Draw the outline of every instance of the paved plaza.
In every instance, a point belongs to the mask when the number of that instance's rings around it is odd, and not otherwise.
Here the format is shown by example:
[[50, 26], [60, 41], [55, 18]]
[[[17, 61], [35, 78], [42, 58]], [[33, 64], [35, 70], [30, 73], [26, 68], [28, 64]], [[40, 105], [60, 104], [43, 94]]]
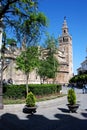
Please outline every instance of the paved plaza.
[[[70, 113], [68, 109], [66, 103], [67, 105], [67, 98], [66, 96], [59, 98], [51, 100], [39, 102], [37, 104], [38, 106], [37, 111], [36, 113], [32, 115], [24, 113], [23, 110], [25, 104], [9, 105], [4, 105], [4, 109], [2, 110], [0, 110], [0, 117], [1, 115], [0, 124], [0, 130], [67, 130], [86, 130], [87, 128], [87, 94], [82, 94], [82, 90], [76, 89], [75, 89], [77, 96], [77, 100], [80, 105], [78, 110], [77, 113]], [[63, 88], [63, 92], [67, 92], [67, 89], [69, 88]]]

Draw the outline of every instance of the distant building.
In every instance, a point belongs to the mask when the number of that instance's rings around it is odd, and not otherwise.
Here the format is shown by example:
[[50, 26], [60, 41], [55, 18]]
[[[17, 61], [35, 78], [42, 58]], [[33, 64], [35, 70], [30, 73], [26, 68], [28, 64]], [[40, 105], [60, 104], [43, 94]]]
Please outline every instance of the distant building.
[[77, 71], [78, 74], [82, 74], [86, 73], [87, 75], [87, 56], [86, 59], [81, 63], [81, 67], [78, 68]]
[[[73, 58], [72, 51], [72, 37], [70, 36], [67, 24], [66, 19], [64, 19], [62, 27], [62, 35], [58, 37], [59, 46], [57, 50], [56, 58], [58, 59], [60, 66], [58, 72], [56, 74], [55, 83], [62, 84], [67, 84], [69, 80], [73, 75], [73, 65], [72, 56]], [[25, 84], [26, 77], [24, 73], [19, 70], [16, 70], [16, 66], [15, 59], [20, 53], [20, 50], [19, 49], [15, 47], [13, 52], [12, 50], [8, 48], [8, 49], [5, 53], [6, 64], [5, 62], [4, 66], [3, 79], [7, 80], [6, 81], [11, 78], [12, 79], [14, 84]], [[41, 82], [40, 77], [41, 76], [37, 75], [36, 69], [32, 71], [29, 75], [29, 83], [31, 83], [40, 84]], [[53, 79], [49, 79], [45, 82], [48, 83], [53, 83]], [[45, 57], [46, 51], [46, 49], [43, 49], [43, 53]], [[23, 51], [23, 47], [22, 45], [22, 49]]]

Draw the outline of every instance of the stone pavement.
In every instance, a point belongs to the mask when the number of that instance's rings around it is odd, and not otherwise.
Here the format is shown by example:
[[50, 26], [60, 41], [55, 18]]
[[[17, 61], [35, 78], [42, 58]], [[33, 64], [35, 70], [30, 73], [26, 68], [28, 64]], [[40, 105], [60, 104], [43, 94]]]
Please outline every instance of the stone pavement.
[[[0, 110], [0, 117], [1, 115], [0, 124], [0, 130], [67, 130], [86, 130], [87, 122], [87, 94], [82, 94], [82, 91], [77, 89], [75, 89], [75, 90], [77, 94], [77, 100], [80, 105], [79, 109], [78, 109], [77, 113], [70, 113], [66, 105], [67, 103], [67, 98], [66, 96], [59, 98], [51, 100], [39, 102], [37, 104], [38, 106], [37, 111], [36, 113], [32, 115], [23, 113], [23, 109], [25, 104], [9, 105], [4, 105], [4, 109], [2, 110]], [[67, 88], [62, 88], [65, 89]], [[64, 90], [63, 91], [64, 93]]]

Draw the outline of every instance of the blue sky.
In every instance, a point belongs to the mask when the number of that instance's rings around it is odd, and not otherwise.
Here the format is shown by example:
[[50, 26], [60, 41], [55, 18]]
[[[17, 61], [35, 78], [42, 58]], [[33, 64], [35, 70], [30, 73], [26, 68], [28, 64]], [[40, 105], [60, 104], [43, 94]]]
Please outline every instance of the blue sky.
[[77, 68], [79, 68], [81, 64], [85, 59], [85, 58], [87, 55], [86, 51], [87, 45], [87, 0], [39, 0], [39, 11], [43, 12], [47, 17], [49, 20], [49, 25], [47, 29], [51, 36], [53, 34], [55, 37], [56, 38], [60, 35], [62, 34], [62, 30], [61, 30], [64, 18], [65, 15], [66, 17], [66, 19], [69, 30], [69, 33], [72, 37], [73, 53], [73, 71], [75, 75], [77, 72]]

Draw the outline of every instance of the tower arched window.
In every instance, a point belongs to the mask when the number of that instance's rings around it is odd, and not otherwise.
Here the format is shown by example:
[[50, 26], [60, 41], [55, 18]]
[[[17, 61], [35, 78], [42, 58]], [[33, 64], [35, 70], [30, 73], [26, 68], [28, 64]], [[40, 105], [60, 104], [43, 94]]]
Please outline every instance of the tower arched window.
[[66, 30], [64, 30], [64, 33], [66, 33]]

